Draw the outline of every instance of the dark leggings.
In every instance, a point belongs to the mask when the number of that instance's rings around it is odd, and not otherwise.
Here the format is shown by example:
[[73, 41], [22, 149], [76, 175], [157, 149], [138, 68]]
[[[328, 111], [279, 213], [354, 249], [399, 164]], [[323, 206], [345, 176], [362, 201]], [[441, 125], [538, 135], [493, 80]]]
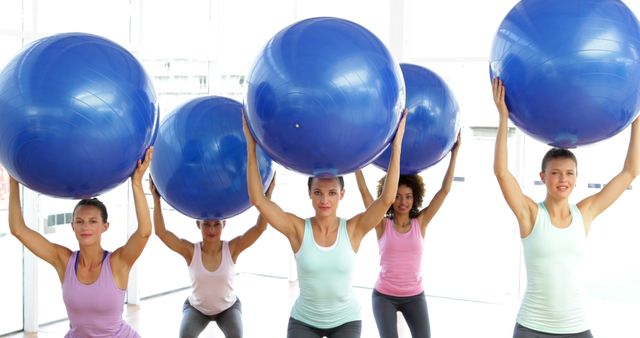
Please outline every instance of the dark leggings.
[[397, 311], [401, 312], [404, 317], [411, 332], [413, 338], [430, 338], [430, 329], [427, 306], [424, 292], [414, 296], [404, 297], [396, 297], [383, 294], [374, 289], [372, 295], [372, 303], [373, 311], [380, 338], [398, 338], [397, 323]]
[[361, 321], [359, 320], [345, 323], [337, 327], [326, 329], [322, 329], [314, 327], [290, 317], [288, 325], [288, 329], [287, 338], [320, 338], [324, 337], [331, 338], [359, 338], [361, 334]]
[[516, 323], [514, 330], [513, 338], [593, 338], [593, 336], [589, 330], [582, 332], [578, 333], [566, 334], [558, 334], [546, 333], [530, 329], [521, 325]]
[[229, 308], [215, 315], [205, 315], [191, 305], [187, 298], [183, 306], [183, 317], [180, 329], [180, 338], [193, 338], [198, 337], [201, 333], [211, 321], [215, 321], [224, 334], [226, 338], [242, 338], [243, 334], [242, 319], [241, 321], [242, 310], [241, 303], [239, 299]]

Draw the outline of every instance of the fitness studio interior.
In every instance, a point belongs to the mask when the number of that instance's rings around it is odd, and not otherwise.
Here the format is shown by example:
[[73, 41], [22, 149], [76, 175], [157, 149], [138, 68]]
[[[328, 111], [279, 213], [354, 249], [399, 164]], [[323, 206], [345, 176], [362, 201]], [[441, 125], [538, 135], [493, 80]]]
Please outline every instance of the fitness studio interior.
[[[161, 209], [167, 230], [193, 244], [204, 239], [195, 220], [226, 219], [221, 239], [229, 241], [253, 228], [260, 214], [247, 195], [248, 148], [241, 117], [257, 144], [257, 165], [264, 191], [276, 176], [271, 200], [288, 212], [308, 218], [316, 213], [307, 177], [344, 175], [344, 194], [336, 215], [347, 218], [366, 211], [355, 171], [360, 168], [374, 199], [379, 180], [386, 173], [393, 142], [406, 105], [407, 113], [402, 155], [425, 163], [399, 162], [401, 174], [418, 174], [425, 182], [424, 208], [436, 197], [449, 176], [450, 192], [424, 232], [417, 276], [428, 305], [430, 336], [440, 338], [513, 338], [515, 322], [524, 323], [521, 306], [529, 288], [521, 228], [497, 181], [494, 160], [500, 118], [492, 90], [492, 77], [504, 80], [509, 117], [506, 133], [509, 169], [522, 193], [536, 203], [549, 199], [551, 185], [542, 179], [540, 161], [552, 146], [568, 148], [578, 157], [568, 203], [575, 204], [612, 186], [609, 182], [640, 155], [631, 156], [632, 125], [640, 110], [640, 24], [640, 0], [322, 0], [55, 0], [0, 0], [0, 276], [0, 337], [63, 337], [70, 329], [70, 310], [64, 305], [61, 273], [21, 242], [10, 217], [11, 206], [20, 206], [25, 225], [50, 243], [75, 251], [85, 244], [71, 225], [77, 219], [74, 209], [79, 199], [96, 196], [109, 208], [109, 229], [101, 234], [101, 248], [113, 252], [141, 231], [144, 217], [156, 226], [127, 276], [122, 319], [143, 338], [179, 336], [185, 301], [193, 292], [188, 265], [159, 238], [156, 214]], [[640, 311], [640, 184], [638, 178], [591, 223], [581, 254], [580, 294], [589, 331], [597, 338], [640, 337], [635, 327]], [[300, 288], [293, 243], [271, 224], [237, 259], [232, 292], [242, 303], [243, 337], [286, 337]], [[382, 264], [375, 230], [365, 234], [354, 257], [350, 292], [358, 303], [362, 338], [381, 338], [371, 302]], [[410, 323], [397, 311], [397, 337], [412, 338]], [[210, 322], [199, 337], [226, 337], [220, 326]], [[137, 168], [145, 169], [145, 149], [155, 146], [151, 165], [141, 178]], [[20, 192], [18, 203], [10, 204], [12, 193]], [[457, 161], [451, 175], [450, 168], [454, 148]], [[158, 194], [151, 190], [150, 174]], [[195, 153], [210, 148], [216, 153]]]

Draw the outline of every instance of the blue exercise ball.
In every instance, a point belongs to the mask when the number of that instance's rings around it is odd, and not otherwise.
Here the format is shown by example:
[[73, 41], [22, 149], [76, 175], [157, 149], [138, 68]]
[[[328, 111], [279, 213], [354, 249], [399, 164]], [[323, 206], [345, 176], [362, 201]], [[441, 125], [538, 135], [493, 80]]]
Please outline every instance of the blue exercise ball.
[[141, 159], [155, 137], [159, 120], [157, 100], [152, 84], [141, 65], [131, 53], [108, 39], [84, 33], [66, 33], [39, 39], [26, 47], [0, 72], [0, 161], [12, 176], [31, 189], [47, 195], [66, 198], [84, 198], [98, 195], [124, 182], [135, 171], [137, 159]]
[[[456, 140], [459, 129], [458, 123], [459, 107], [452, 92], [442, 78], [430, 70], [420, 66], [411, 64], [400, 64], [406, 86], [406, 96], [407, 122], [402, 145], [402, 151], [400, 163], [401, 174], [416, 174], [437, 163], [450, 151]], [[387, 148], [372, 164], [386, 171], [391, 155], [391, 148]]]
[[354, 171], [373, 161], [388, 145], [396, 130], [405, 100], [404, 84], [399, 66], [382, 42], [364, 27], [346, 20], [328, 17], [303, 20], [281, 30], [270, 40], [259, 54], [248, 76], [247, 119], [256, 140], [275, 161], [288, 168], [308, 175], [319, 176], [334, 176]]
[[632, 122], [639, 109], [640, 71], [640, 29], [637, 19], [626, 5], [617, 0], [522, 0], [508, 13], [497, 31], [492, 48], [490, 70], [491, 77], [499, 76], [506, 85], [506, 100], [513, 123], [529, 135], [549, 145], [568, 148], [592, 143], [614, 136]]
[[[164, 119], [161, 124], [154, 151], [154, 159], [151, 165], [151, 173], [157, 190], [167, 203], [185, 215], [197, 219], [226, 219], [241, 213], [251, 206], [247, 190], [246, 177], [247, 154], [242, 124], [242, 104], [231, 99], [215, 96], [208, 96], [194, 99], [180, 106]], [[273, 175], [270, 158], [258, 147], [257, 152], [258, 163], [265, 191]]]

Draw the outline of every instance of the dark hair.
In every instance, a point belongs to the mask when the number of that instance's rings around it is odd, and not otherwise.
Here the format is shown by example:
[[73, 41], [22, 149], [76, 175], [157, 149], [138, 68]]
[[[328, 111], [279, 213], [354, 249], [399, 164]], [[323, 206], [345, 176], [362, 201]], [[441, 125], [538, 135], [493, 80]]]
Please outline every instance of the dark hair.
[[562, 158], [571, 159], [575, 163], [577, 169], [577, 159], [575, 155], [570, 150], [563, 148], [552, 148], [543, 156], [541, 167], [541, 171], [544, 172], [548, 164], [552, 160]]
[[[337, 176], [335, 177], [326, 177], [326, 179], [330, 179], [332, 178], [337, 179], [340, 186], [341, 191], [344, 190], [344, 180], [343, 176]], [[325, 179], [325, 177], [315, 177], [313, 176], [308, 178], [308, 191], [311, 191], [311, 187], [312, 185], [313, 179], [317, 178], [321, 179]]]
[[210, 218], [212, 219], [196, 219], [196, 223], [199, 227], [203, 222], [208, 222], [206, 221], [213, 222], [218, 222], [222, 224], [224, 226], [226, 223], [226, 219], [214, 219]]
[[[404, 185], [408, 187], [412, 190], [413, 198], [413, 204], [409, 213], [409, 217], [413, 218], [417, 217], [419, 213], [419, 209], [422, 204], [425, 192], [425, 185], [423, 180], [421, 176], [416, 174], [412, 174], [410, 175], [400, 175], [398, 183], [398, 187]], [[381, 196], [384, 185], [386, 178], [386, 174], [378, 181], [377, 192], [378, 197]], [[387, 211], [387, 216], [393, 219], [393, 204]]]
[[106, 206], [101, 201], [96, 198], [92, 198], [88, 199], [83, 199], [78, 202], [74, 208], [73, 212], [73, 216], [75, 217], [75, 213], [77, 209], [81, 206], [92, 206], [98, 208], [100, 212], [103, 222], [106, 223], [108, 219], [108, 214]]

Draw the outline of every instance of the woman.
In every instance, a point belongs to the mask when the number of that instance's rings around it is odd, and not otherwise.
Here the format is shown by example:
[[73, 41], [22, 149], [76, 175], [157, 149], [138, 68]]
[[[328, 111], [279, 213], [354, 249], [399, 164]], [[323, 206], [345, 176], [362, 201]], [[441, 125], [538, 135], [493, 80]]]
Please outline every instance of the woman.
[[[451, 188], [457, 156], [461, 142], [459, 133], [451, 152], [449, 166], [444, 177], [441, 188], [434, 196], [428, 206], [420, 210], [425, 191], [423, 180], [420, 175], [400, 175], [396, 197], [392, 206], [388, 209], [386, 217], [375, 226], [379, 248], [381, 269], [372, 294], [372, 305], [377, 327], [381, 338], [398, 338], [396, 312], [402, 313], [414, 338], [430, 338], [430, 328], [426, 301], [423, 288], [421, 272], [423, 245], [426, 228], [444, 202]], [[368, 189], [362, 172], [358, 170], [355, 175], [365, 208], [374, 200]], [[382, 177], [378, 185], [378, 196], [380, 196], [386, 177]]]
[[378, 223], [394, 200], [399, 176], [399, 161], [407, 114], [403, 113], [396, 135], [392, 143], [392, 153], [388, 169], [388, 183], [384, 186], [382, 196], [371, 203], [367, 210], [347, 220], [337, 217], [337, 209], [340, 201], [344, 195], [344, 182], [342, 177], [324, 178], [311, 177], [308, 181], [308, 191], [315, 213], [313, 217], [305, 219], [284, 211], [275, 203], [264, 196], [261, 191], [261, 180], [256, 157], [256, 143], [245, 121], [243, 127], [247, 143], [248, 164], [247, 175], [249, 195], [253, 204], [274, 228], [286, 236], [296, 257], [300, 294], [292, 309], [288, 327], [288, 338], [327, 337], [331, 338], [360, 337], [361, 325], [359, 306], [352, 289], [352, 275], [355, 257], [363, 237]]
[[[241, 302], [233, 291], [233, 284], [235, 273], [235, 265], [239, 254], [252, 245], [266, 229], [267, 223], [260, 214], [255, 225], [247, 230], [244, 234], [229, 241], [223, 241], [221, 237], [226, 221], [222, 220], [197, 220], [196, 224], [202, 235], [202, 241], [195, 243], [179, 238], [173, 233], [166, 229], [162, 211], [161, 198], [150, 177], [150, 188], [154, 202], [154, 225], [155, 233], [166, 246], [183, 257], [187, 263], [192, 284], [193, 292], [185, 301], [183, 307], [183, 316], [179, 336], [183, 338], [190, 337], [198, 337], [211, 321], [215, 321], [224, 334], [226, 338], [242, 338], [243, 330], [241, 315], [242, 311]], [[275, 175], [266, 193], [266, 198], [270, 198], [275, 185]]]
[[151, 161], [153, 149], [149, 148], [146, 152], [144, 161], [138, 161], [137, 167], [131, 178], [131, 182], [138, 226], [125, 245], [112, 252], [104, 250], [101, 245], [101, 236], [109, 227], [107, 210], [104, 204], [95, 198], [81, 200], [73, 210], [72, 227], [79, 245], [79, 251], [73, 251], [63, 246], [51, 242], [39, 233], [26, 226], [21, 210], [19, 184], [14, 178], [10, 178], [9, 217], [9, 224], [12, 234], [22, 242], [24, 246], [37, 256], [52, 265], [56, 270], [62, 285], [63, 297], [70, 323], [70, 331], [64, 336], [69, 338], [106, 337], [140, 337], [122, 318], [125, 293], [131, 268], [142, 252], [151, 234], [151, 219], [142, 186], [142, 178]]
[[508, 170], [507, 147], [507, 128], [509, 112], [505, 102], [505, 89], [500, 78], [493, 79], [493, 98], [499, 113], [499, 126], [495, 145], [494, 172], [506, 201], [517, 219], [521, 236], [527, 273], [527, 287], [518, 315], [513, 338], [547, 337], [584, 338], [592, 337], [586, 318], [580, 292], [581, 268], [585, 254], [585, 243], [591, 224], [595, 218], [617, 200], [640, 172], [640, 135], [638, 129], [640, 123], [637, 118], [632, 124], [630, 140], [624, 165], [620, 173], [613, 178], [599, 192], [584, 199], [574, 205], [569, 203], [569, 197], [575, 186], [578, 172], [576, 156], [567, 149], [553, 148], [543, 156], [540, 177], [547, 191], [544, 201], [537, 203], [523, 193], [516, 179]]

